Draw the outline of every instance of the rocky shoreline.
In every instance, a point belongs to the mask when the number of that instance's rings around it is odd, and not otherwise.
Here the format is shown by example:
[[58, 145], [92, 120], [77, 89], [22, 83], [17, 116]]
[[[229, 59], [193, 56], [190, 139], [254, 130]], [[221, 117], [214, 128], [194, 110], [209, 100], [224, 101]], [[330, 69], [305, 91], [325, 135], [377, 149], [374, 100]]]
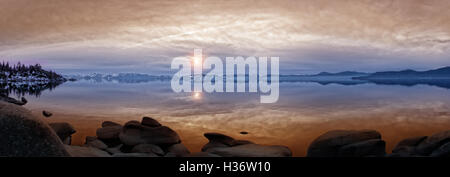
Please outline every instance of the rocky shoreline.
[[[149, 117], [143, 117], [141, 121], [133, 120], [122, 125], [111, 121], [104, 121], [96, 132], [96, 136], [87, 136], [85, 143], [81, 146], [71, 145], [71, 137], [76, 131], [74, 127], [67, 122], [48, 123], [32, 115], [30, 111], [18, 105], [0, 101], [0, 156], [37, 157], [292, 157], [292, 152], [288, 147], [277, 145], [262, 145], [246, 140], [239, 140], [223, 134], [211, 132], [203, 133], [209, 142], [202, 147], [200, 152], [194, 152], [183, 145], [182, 141], [176, 131], [159, 123], [156, 119]], [[391, 153], [386, 153], [386, 144], [380, 133], [374, 130], [332, 130], [321, 135], [314, 140], [308, 148], [307, 157], [446, 157], [450, 156], [450, 131], [445, 131], [429, 136], [412, 137], [403, 140], [398, 143]]]

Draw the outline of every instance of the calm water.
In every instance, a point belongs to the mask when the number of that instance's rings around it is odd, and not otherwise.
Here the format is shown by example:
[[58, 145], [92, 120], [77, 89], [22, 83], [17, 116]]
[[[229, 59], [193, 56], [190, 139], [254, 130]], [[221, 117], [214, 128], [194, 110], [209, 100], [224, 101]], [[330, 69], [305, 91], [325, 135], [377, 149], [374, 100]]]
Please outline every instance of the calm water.
[[[110, 120], [124, 123], [130, 120], [140, 120], [142, 116], [151, 116], [178, 132], [184, 144], [192, 151], [198, 151], [208, 140], [202, 136], [206, 132], [220, 132], [234, 137], [238, 139], [248, 139], [260, 144], [274, 144], [285, 145], [291, 148], [296, 156], [304, 156], [308, 146], [314, 138], [329, 130], [336, 129], [374, 129], [380, 131], [387, 144], [388, 152], [399, 140], [410, 136], [429, 135], [435, 132], [450, 129], [450, 89], [425, 85], [406, 86], [392, 85], [378, 85], [370, 83], [351, 85], [328, 84], [324, 85], [312, 82], [280, 82], [280, 94], [279, 101], [274, 104], [259, 104], [259, 94], [239, 93], [223, 93], [219, 94], [195, 93], [173, 93], [169, 81], [155, 81], [143, 83], [124, 83], [81, 81], [64, 83], [53, 90], [44, 90], [40, 97], [28, 96], [29, 103], [25, 106], [41, 117], [42, 110], [47, 110], [54, 113], [53, 117], [45, 119], [51, 122], [64, 121], [72, 123], [78, 131], [74, 137], [74, 143], [81, 144], [86, 136], [92, 136], [103, 121]], [[248, 135], [239, 135], [240, 131], [248, 131]]]

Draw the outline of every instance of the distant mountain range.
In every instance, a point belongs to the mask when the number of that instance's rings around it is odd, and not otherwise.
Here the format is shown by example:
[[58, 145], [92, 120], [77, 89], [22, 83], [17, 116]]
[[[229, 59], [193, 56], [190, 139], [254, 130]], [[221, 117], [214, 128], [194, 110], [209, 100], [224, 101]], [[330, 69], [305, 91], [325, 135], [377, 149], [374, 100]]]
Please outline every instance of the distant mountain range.
[[127, 73], [109, 74], [105, 74], [93, 73], [95, 74], [83, 75], [67, 75], [63, 76], [70, 79], [68, 80], [89, 80], [97, 82], [101, 82], [105, 81], [109, 82], [130, 83], [140, 83], [154, 81], [159, 81], [170, 80], [172, 76], [164, 75], [153, 75], [137, 73]]
[[411, 79], [415, 80], [420, 79], [418, 80], [427, 79], [450, 79], [450, 67], [442, 67], [444, 68], [433, 69], [435, 70], [421, 71], [410, 70], [394, 71], [378, 72], [364, 76], [354, 77], [354, 79], [368, 80], [372, 80], [376, 79], [378, 80], [393, 79]]

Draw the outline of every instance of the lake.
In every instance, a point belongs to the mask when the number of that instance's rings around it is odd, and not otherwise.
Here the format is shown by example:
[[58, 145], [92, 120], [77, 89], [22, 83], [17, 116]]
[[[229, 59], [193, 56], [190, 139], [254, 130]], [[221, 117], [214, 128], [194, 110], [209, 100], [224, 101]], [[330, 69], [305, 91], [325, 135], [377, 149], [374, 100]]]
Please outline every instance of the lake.
[[[193, 152], [199, 151], [208, 140], [202, 136], [206, 132], [220, 132], [239, 139], [246, 139], [261, 144], [275, 144], [288, 146], [293, 152], [295, 156], [304, 156], [308, 146], [316, 137], [327, 131], [335, 129], [373, 129], [379, 131], [386, 142], [388, 152], [402, 139], [410, 136], [429, 135], [436, 132], [450, 129], [450, 89], [427, 85], [404, 86], [400, 85], [383, 85], [371, 83], [345, 84], [332, 83], [326, 84], [314, 82], [280, 82], [280, 94], [278, 102], [271, 104], [261, 104], [259, 93], [173, 93], [169, 80], [159, 80], [138, 83], [98, 82], [90, 80], [80, 80], [73, 82], [67, 82], [54, 89], [41, 91], [40, 96], [26, 96], [29, 102], [25, 107], [29, 109], [36, 115], [50, 122], [67, 121], [76, 127], [77, 132], [73, 137], [73, 144], [82, 144], [86, 136], [95, 136], [96, 129], [100, 127], [102, 121], [108, 120], [124, 123], [130, 120], [140, 120], [144, 116], [149, 116], [170, 127], [179, 133], [183, 143]], [[45, 118], [41, 115], [43, 109], [53, 113], [53, 117]], [[250, 133], [245, 135], [239, 134], [242, 130]]]

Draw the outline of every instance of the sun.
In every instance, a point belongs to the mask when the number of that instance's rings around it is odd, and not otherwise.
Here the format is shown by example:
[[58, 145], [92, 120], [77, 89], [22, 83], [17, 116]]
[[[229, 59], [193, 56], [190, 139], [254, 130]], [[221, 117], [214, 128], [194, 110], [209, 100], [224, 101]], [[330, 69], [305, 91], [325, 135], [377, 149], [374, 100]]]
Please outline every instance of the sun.
[[202, 59], [199, 57], [193, 57], [193, 61], [194, 65], [198, 65], [202, 63]]

